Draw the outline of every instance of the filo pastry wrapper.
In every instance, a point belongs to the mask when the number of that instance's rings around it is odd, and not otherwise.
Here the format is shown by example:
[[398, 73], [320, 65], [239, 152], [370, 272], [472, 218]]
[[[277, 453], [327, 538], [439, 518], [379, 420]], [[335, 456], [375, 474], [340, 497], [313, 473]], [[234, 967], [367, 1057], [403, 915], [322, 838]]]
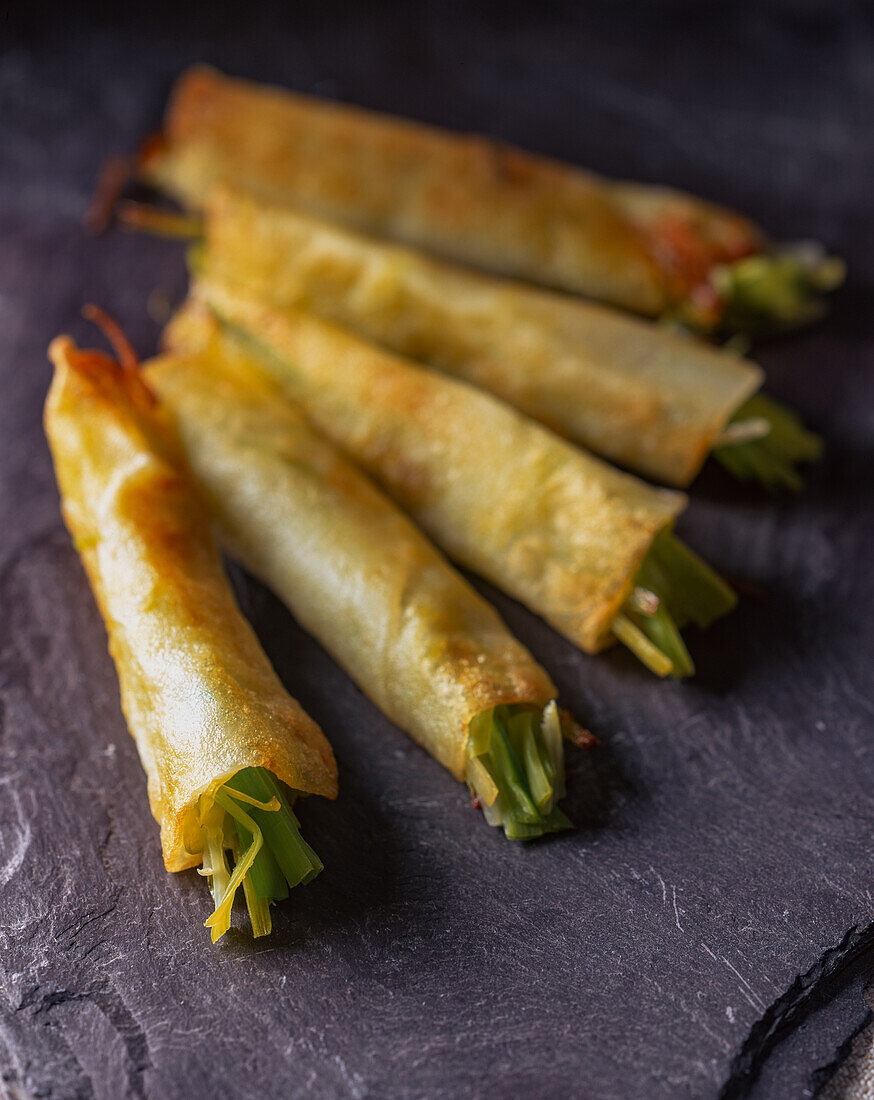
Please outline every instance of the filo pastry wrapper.
[[318, 726], [285, 690], [236, 604], [209, 532], [210, 522], [184, 469], [169, 423], [136, 373], [100, 353], [79, 351], [68, 337], [58, 337], [49, 348], [55, 371], [45, 410], [45, 425], [60, 489], [63, 514], [84, 565], [108, 631], [110, 649], [119, 677], [123, 710], [147, 775], [150, 806], [159, 825], [166, 869], [177, 872], [202, 862], [198, 804], [243, 768], [264, 767], [296, 792], [337, 797], [337, 772], [332, 750]]
[[176, 84], [166, 115], [163, 137], [148, 144], [140, 161], [143, 176], [195, 208], [202, 207], [212, 184], [225, 180], [351, 226], [413, 244], [466, 263], [595, 298], [655, 317], [699, 295], [713, 295], [708, 279], [713, 266], [760, 251], [762, 235], [747, 219], [699, 199], [662, 188], [613, 184], [593, 174], [478, 137], [457, 134], [356, 108], [226, 77], [200, 65], [185, 71]]
[[461, 577], [412, 522], [363, 473], [311, 427], [301, 412], [286, 400], [278, 386], [253, 363], [246, 349], [227, 341], [204, 308], [188, 307], [179, 313], [165, 333], [166, 354], [146, 366], [144, 374], [173, 415], [190, 464], [217, 519], [223, 539], [248, 570], [272, 588], [379, 708], [460, 780], [465, 778], [470, 722], [477, 714], [503, 704], [530, 704], [541, 710], [557, 695], [549, 676], [509, 631], [495, 610]]
[[204, 264], [216, 277], [238, 279], [257, 295], [278, 305], [300, 306], [347, 327], [403, 355], [426, 362], [492, 392], [563, 435], [620, 464], [668, 484], [684, 487], [695, 477], [727, 422], [764, 380], [761, 370], [686, 334], [572, 298], [481, 275], [313, 217], [221, 185], [207, 201]]
[[313, 315], [294, 309], [276, 310], [228, 283], [203, 279], [196, 292], [224, 321], [226, 341], [242, 333], [249, 347], [318, 428], [370, 472], [452, 558], [479, 573], [532, 609], [583, 649], [593, 653], [612, 641], [611, 624], [633, 589], [635, 574], [657, 533], [670, 525], [687, 502], [683, 494], [654, 488], [605, 464], [492, 396], [469, 385], [393, 355]]

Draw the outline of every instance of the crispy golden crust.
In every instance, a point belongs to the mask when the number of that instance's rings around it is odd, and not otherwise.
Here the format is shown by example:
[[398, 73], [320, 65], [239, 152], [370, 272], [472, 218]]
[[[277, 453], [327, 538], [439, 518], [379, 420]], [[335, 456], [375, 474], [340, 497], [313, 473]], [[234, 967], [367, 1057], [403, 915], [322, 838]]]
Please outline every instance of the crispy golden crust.
[[296, 790], [336, 797], [336, 763], [322, 732], [282, 687], [248, 624], [238, 610], [208, 530], [209, 523], [190, 484], [168, 423], [138, 376], [99, 353], [79, 351], [68, 337], [59, 337], [49, 349], [56, 371], [46, 404], [45, 423], [61, 493], [63, 513], [89, 577], [109, 634], [109, 645], [119, 676], [123, 708], [147, 776], [151, 810], [160, 825], [165, 864], [173, 872], [199, 863], [198, 801], [243, 767], [263, 766]]
[[266, 367], [319, 428], [369, 471], [452, 558], [481, 574], [531, 608], [584, 649], [592, 652], [609, 643], [611, 622], [631, 590], [634, 575], [655, 534], [671, 522], [686, 502], [682, 494], [655, 489], [598, 461], [490, 395], [388, 353], [312, 315], [295, 310], [274, 310], [229, 284], [204, 279], [198, 291], [222, 319], [241, 330]]
[[[690, 197], [674, 195], [666, 221], [664, 203], [637, 198], [646, 188], [617, 187], [587, 172], [473, 136], [460, 135], [346, 106], [228, 78], [206, 67], [188, 69], [178, 80], [167, 112], [163, 141], [151, 143], [141, 158], [141, 174], [195, 208], [202, 207], [213, 183], [226, 181], [329, 218], [495, 271], [594, 297], [649, 315], [658, 315], [688, 296], [714, 263], [756, 250], [761, 239], [746, 220]], [[687, 236], [693, 241], [693, 251], [676, 245]]]
[[490, 391], [569, 438], [628, 467], [672, 485], [686, 486], [700, 469], [720, 431], [743, 402], [763, 381], [759, 368], [675, 331], [578, 300], [473, 273], [286, 208], [220, 185], [207, 201], [205, 269], [221, 278], [237, 278], [258, 296], [279, 305], [303, 307], [404, 355], [424, 361]]
[[542, 708], [556, 693], [548, 675], [507, 629], [493, 608], [468, 585], [421, 533], [375, 485], [314, 430], [248, 356], [223, 342], [214, 320], [191, 307], [176, 315], [164, 341], [175, 353], [151, 362], [145, 375], [174, 416], [192, 468], [235, 555], [283, 598], [300, 622], [319, 639], [373, 701], [459, 779], [464, 777], [469, 722], [478, 712], [501, 703], [532, 703]]

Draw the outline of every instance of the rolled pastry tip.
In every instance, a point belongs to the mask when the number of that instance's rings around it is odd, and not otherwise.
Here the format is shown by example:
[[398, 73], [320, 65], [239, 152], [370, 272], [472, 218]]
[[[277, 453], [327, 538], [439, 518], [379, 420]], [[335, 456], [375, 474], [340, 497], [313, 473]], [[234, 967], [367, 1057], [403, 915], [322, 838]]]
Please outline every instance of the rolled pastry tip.
[[[489, 394], [383, 350], [311, 314], [295, 309], [275, 309], [229, 283], [207, 278], [199, 281], [197, 293], [221, 318], [223, 340], [241, 340], [317, 427], [375, 478], [451, 558], [485, 577], [540, 615], [583, 650], [594, 653], [619, 638], [661, 674], [687, 675], [692, 665], [675, 627], [692, 620], [705, 625], [734, 605], [733, 595], [716, 576], [670, 534], [674, 520], [687, 502], [682, 494], [652, 487], [607, 465]], [[641, 600], [635, 595], [642, 570], [651, 599]], [[638, 643], [641, 630], [661, 655]]]
[[555, 688], [548, 675], [510, 632], [494, 609], [452, 567], [424, 535], [371, 480], [316, 431], [242, 349], [227, 345], [215, 320], [203, 308], [189, 307], [178, 316], [166, 334], [173, 351], [147, 365], [146, 377], [173, 416], [189, 462], [231, 553], [279, 595], [302, 625], [316, 637], [375, 704], [459, 780], [468, 781], [492, 825], [501, 825], [510, 838], [530, 838], [569, 824], [555, 804], [564, 793], [564, 762]]
[[597, 299], [650, 316], [672, 315], [706, 329], [793, 326], [818, 316], [822, 308], [818, 295], [842, 281], [843, 265], [812, 245], [778, 251], [745, 216], [667, 188], [612, 182], [579, 168], [511, 148], [482, 137], [461, 134], [227, 77], [200, 65], [182, 73], [172, 93], [161, 137], [148, 142], [140, 155], [140, 175], [196, 209], [204, 206], [211, 185], [222, 180], [361, 230], [409, 243], [473, 266]]
[[[297, 795], [337, 796], [336, 762], [323, 732], [284, 688], [235, 602], [210, 533], [210, 520], [191, 482], [172, 425], [129, 359], [123, 366], [101, 352], [81, 350], [67, 337], [57, 337], [49, 351], [55, 370], [45, 409], [45, 425], [60, 490], [62, 512], [88, 576], [108, 632], [110, 652], [117, 668], [123, 710], [147, 777], [150, 808], [160, 827], [165, 866], [175, 872], [199, 865], [209, 878], [216, 909], [207, 922], [215, 942], [228, 928], [236, 889], [243, 886], [255, 936], [270, 932], [270, 902], [287, 896], [289, 887], [313, 878], [323, 865], [301, 836], [290, 806]], [[227, 849], [234, 855], [233, 871], [228, 864]]]

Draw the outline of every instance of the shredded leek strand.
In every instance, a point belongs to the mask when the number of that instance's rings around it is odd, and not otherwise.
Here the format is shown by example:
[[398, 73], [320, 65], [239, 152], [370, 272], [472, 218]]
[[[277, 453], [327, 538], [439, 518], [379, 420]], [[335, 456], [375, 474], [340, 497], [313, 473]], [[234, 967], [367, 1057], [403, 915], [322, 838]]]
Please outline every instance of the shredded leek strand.
[[225, 785], [266, 802], [275, 797], [279, 799], [283, 809], [277, 813], [266, 813], [253, 807], [250, 814], [258, 823], [290, 887], [309, 882], [324, 868], [322, 862], [300, 834], [298, 820], [283, 798], [281, 788], [273, 776], [264, 769], [246, 769], [238, 773]]
[[209, 878], [210, 889], [215, 905], [220, 904], [226, 894], [230, 878], [230, 871], [225, 854], [223, 835], [223, 811], [216, 814], [214, 810], [210, 816], [213, 820], [203, 825], [205, 843], [203, 868], [199, 869], [199, 873]]
[[225, 792], [222, 787], [214, 795], [215, 802], [233, 818], [242, 822], [253, 835], [253, 842], [235, 865], [225, 896], [205, 922], [205, 926], [211, 929], [213, 944], [229, 930], [231, 911], [236, 891], [242, 883], [263, 842], [261, 830], [255, 823]]
[[663, 677], [670, 675], [673, 669], [673, 662], [667, 654], [663, 653], [653, 641], [626, 616], [620, 614], [613, 620], [612, 631], [618, 640], [637, 656], [640, 661], [651, 671], [656, 675]]
[[281, 810], [281, 803], [279, 797], [275, 796], [266, 801], [255, 798], [237, 788], [231, 779], [227, 785], [229, 794], [237, 801], [256, 808], [266, 812], [275, 812]]
[[554, 803], [560, 800], [566, 795], [565, 782], [563, 736], [561, 722], [556, 701], [552, 700], [544, 710], [541, 727], [544, 743], [552, 765], [552, 769], [554, 789]]
[[[255, 857], [247, 877], [258, 896], [269, 901], [282, 900], [288, 896], [288, 884], [269, 846], [264, 844]], [[241, 850], [245, 851], [252, 842], [252, 835], [239, 820], [234, 822]]]
[[470, 755], [467, 764], [467, 777], [470, 785], [483, 805], [491, 807], [497, 799], [499, 793], [498, 788], [487, 769], [476, 756]]
[[[253, 938], [257, 938], [269, 934], [272, 930], [272, 921], [269, 909], [269, 900], [259, 895], [255, 888], [252, 873], [257, 863], [258, 858], [264, 854], [265, 850], [263, 846], [256, 856], [249, 873], [243, 879], [244, 896], [251, 923]], [[232, 850], [235, 862], [239, 862], [246, 847], [239, 835], [242, 825], [237, 827], [238, 836], [232, 838]]]
[[548, 813], [552, 805], [554, 790], [554, 784], [549, 774], [552, 770], [551, 761], [548, 754], [542, 758], [531, 730], [527, 728], [523, 735], [524, 766], [527, 774], [531, 794], [539, 814]]
[[202, 238], [204, 233], [204, 223], [202, 218], [159, 207], [151, 204], [128, 200], [118, 204], [116, 215], [119, 223], [127, 229], [147, 233], [151, 235], [178, 239], [197, 240]]
[[255, 890], [250, 875], [246, 875], [243, 881], [244, 895], [252, 929], [253, 939], [270, 934], [272, 930], [272, 921], [268, 900], [259, 896]]

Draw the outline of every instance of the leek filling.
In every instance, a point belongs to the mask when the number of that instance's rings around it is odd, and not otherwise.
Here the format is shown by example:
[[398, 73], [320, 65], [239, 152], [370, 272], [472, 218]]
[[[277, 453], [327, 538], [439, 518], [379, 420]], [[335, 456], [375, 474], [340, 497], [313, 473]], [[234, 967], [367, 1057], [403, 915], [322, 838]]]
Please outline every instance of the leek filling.
[[147, 233], [151, 235], [176, 239], [195, 240], [202, 238], [204, 233], [204, 223], [202, 218], [196, 215], [186, 214], [152, 204], [129, 200], [119, 203], [116, 212], [117, 219], [127, 229]]
[[[215, 942], [229, 930], [235, 892], [242, 885], [254, 937], [268, 935], [272, 929], [269, 904], [286, 898], [291, 887], [310, 882], [324, 868], [321, 860], [300, 835], [299, 823], [292, 811], [289, 798], [282, 785], [263, 767], [241, 769], [215, 792], [213, 804], [201, 816], [203, 859], [199, 874], [208, 877], [215, 908], [205, 923]], [[229, 849], [233, 857], [233, 871], [229, 865], [226, 853]]]
[[655, 674], [679, 679], [692, 675], [695, 668], [680, 632], [690, 621], [703, 629], [736, 605], [735, 593], [716, 573], [667, 528], [657, 534], [637, 572], [632, 592], [610, 628], [616, 638], [627, 647]]
[[792, 328], [815, 321], [824, 314], [825, 308], [821, 295], [837, 288], [845, 278], [845, 266], [839, 258], [827, 256], [819, 246], [811, 243], [788, 247], [775, 252], [753, 255], [732, 263], [716, 266], [710, 276], [710, 282], [724, 304], [721, 325], [725, 329], [759, 333]]
[[501, 705], [482, 711], [471, 720], [466, 773], [466, 780], [490, 825], [502, 827], [507, 838], [515, 840], [530, 839], [571, 827], [572, 823], [555, 804], [565, 795], [565, 781], [562, 730], [557, 707], [553, 700], [544, 710], [524, 704]]
[[822, 454], [822, 442], [820, 437], [806, 429], [794, 414], [775, 401], [758, 394], [750, 398], [735, 414], [714, 445], [712, 454], [722, 466], [739, 479], [757, 481], [769, 490], [787, 489], [794, 492], [800, 491], [803, 482], [795, 467], [798, 463], [816, 461]]

